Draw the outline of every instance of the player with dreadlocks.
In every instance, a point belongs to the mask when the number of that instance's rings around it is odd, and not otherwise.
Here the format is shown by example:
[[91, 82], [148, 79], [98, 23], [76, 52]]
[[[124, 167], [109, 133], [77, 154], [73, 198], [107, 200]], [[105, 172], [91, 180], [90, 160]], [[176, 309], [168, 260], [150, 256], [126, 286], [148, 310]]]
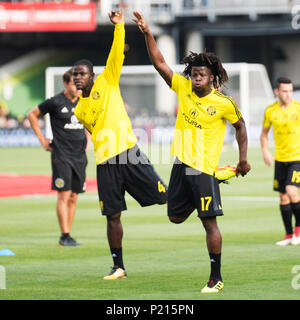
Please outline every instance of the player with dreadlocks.
[[186, 65], [183, 76], [173, 72], [166, 63], [144, 18], [141, 13], [134, 11], [134, 20], [144, 35], [149, 56], [153, 65], [172, 90], [176, 92], [179, 104], [174, 136], [172, 146], [172, 153], [176, 158], [171, 174], [168, 192], [168, 215], [171, 222], [176, 223], [183, 223], [196, 208], [206, 233], [206, 241], [211, 263], [211, 272], [208, 283], [200, 292], [207, 293], [218, 293], [224, 286], [221, 274], [221, 259], [222, 237], [215, 217], [223, 215], [219, 186], [219, 181], [215, 176], [224, 139], [226, 120], [230, 122], [236, 130], [236, 138], [239, 148], [239, 161], [236, 167], [236, 175], [246, 175], [250, 169], [250, 165], [247, 161], [247, 135], [244, 121], [233, 99], [222, 94], [216, 89], [228, 80], [228, 76], [219, 58], [212, 53], [190, 53], [183, 61]]
[[212, 83], [214, 88], [218, 88], [222, 86], [222, 84], [228, 81], [228, 76], [226, 71], [223, 67], [221, 61], [218, 56], [212, 53], [208, 52], [198, 54], [192, 52], [182, 60], [187, 65], [183, 73], [186, 76], [191, 77], [192, 67], [197, 66], [207, 66], [211, 71], [214, 76]]

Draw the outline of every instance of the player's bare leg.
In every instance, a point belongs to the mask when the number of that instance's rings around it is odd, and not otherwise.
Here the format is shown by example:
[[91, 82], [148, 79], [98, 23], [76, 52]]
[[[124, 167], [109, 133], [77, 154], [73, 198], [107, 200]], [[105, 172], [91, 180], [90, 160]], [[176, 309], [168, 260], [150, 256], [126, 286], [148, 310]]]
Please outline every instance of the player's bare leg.
[[107, 236], [110, 248], [120, 248], [122, 247], [123, 229], [121, 221], [121, 212], [115, 214], [107, 216]]
[[72, 192], [73, 191], [67, 190], [69, 191], [59, 191], [57, 194], [57, 205], [56, 207], [57, 211], [57, 215], [61, 232], [62, 233], [69, 233], [70, 231], [68, 219], [68, 201]]
[[297, 186], [291, 185], [287, 185], [286, 188], [286, 194], [287, 194], [289, 199], [291, 203], [296, 203], [300, 201], [299, 194], [299, 188]]
[[219, 254], [221, 253], [222, 245], [222, 237], [219, 229], [217, 224], [217, 220], [216, 217], [208, 217], [206, 218], [202, 218], [201, 220], [206, 232], [206, 238], [207, 246], [209, 253]]
[[78, 196], [78, 194], [73, 192], [71, 192], [71, 193], [68, 200], [68, 223], [69, 233], [71, 230], [72, 226], [75, 216], [76, 211], [76, 207]]
[[116, 280], [122, 278], [126, 278], [127, 276], [123, 262], [122, 249], [123, 228], [121, 221], [121, 212], [115, 214], [107, 216], [107, 235], [108, 241], [112, 256], [114, 264], [113, 268], [108, 276], [104, 277], [104, 280]]
[[169, 219], [172, 223], [179, 224], [185, 221], [195, 209], [195, 207], [194, 206], [190, 207], [186, 212], [184, 212], [182, 216], [173, 217], [169, 217]]
[[221, 259], [222, 241], [222, 237], [219, 229], [217, 223], [216, 217], [208, 217], [206, 218], [201, 218], [201, 220], [206, 232], [206, 239], [208, 252], [210, 257], [211, 265], [211, 273], [207, 285], [202, 289], [201, 293], [216, 293], [223, 289], [224, 285], [222, 281], [221, 272]]
[[[69, 213], [70, 215], [69, 206], [72, 193], [72, 192], [73, 191], [70, 190], [66, 191], [62, 191], [58, 192], [57, 207], [57, 215], [61, 232], [61, 236], [59, 240], [59, 244], [63, 246], [79, 246], [80, 244], [75, 241], [70, 235], [70, 228], [71, 230], [70, 220]], [[72, 201], [71, 208], [72, 206], [71, 217], [72, 215], [71, 220], [73, 223], [74, 216], [75, 212], [73, 207], [74, 203], [73, 202], [74, 198], [72, 196]], [[75, 207], [76, 205], [76, 200], [75, 202]]]

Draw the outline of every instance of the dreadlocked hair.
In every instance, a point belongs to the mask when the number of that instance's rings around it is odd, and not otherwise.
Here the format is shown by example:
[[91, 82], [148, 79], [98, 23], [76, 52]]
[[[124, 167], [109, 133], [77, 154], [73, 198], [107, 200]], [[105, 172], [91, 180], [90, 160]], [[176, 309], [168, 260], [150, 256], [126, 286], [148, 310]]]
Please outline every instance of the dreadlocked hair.
[[190, 52], [190, 54], [184, 58], [182, 62], [186, 64], [186, 68], [184, 70], [183, 74], [186, 76], [190, 77], [191, 73], [192, 67], [197, 66], [205, 66], [211, 70], [212, 74], [214, 77], [213, 84], [214, 88], [218, 88], [222, 86], [222, 84], [228, 81], [228, 76], [226, 70], [224, 69], [222, 64], [220, 58], [213, 53], [209, 52], [206, 52], [198, 54], [193, 52]]

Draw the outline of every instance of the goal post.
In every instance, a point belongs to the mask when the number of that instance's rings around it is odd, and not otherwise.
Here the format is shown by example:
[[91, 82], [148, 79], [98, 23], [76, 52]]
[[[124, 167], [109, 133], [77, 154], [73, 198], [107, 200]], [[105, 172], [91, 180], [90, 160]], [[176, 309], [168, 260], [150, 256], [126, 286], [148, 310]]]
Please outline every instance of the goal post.
[[[272, 88], [265, 66], [261, 64], [241, 63], [224, 63], [223, 65], [229, 75], [229, 80], [222, 89], [223, 94], [233, 97], [241, 111], [247, 126], [249, 142], [253, 144], [258, 142], [262, 124], [265, 107], [274, 101], [274, 96]], [[120, 86], [121, 92], [124, 102], [134, 110], [132, 117], [138, 117], [142, 118], [146, 121], [147, 116], [168, 116], [174, 120], [177, 103], [177, 99], [176, 95], [162, 80], [155, 69], [152, 65], [141, 65], [137, 66], [123, 66], [120, 79]], [[49, 98], [63, 90], [62, 74], [72, 66], [66, 66], [64, 67], [51, 67], [47, 68], [45, 73], [46, 81], [46, 98]], [[52, 136], [49, 117], [46, 121], [46, 134], [50, 139]], [[175, 72], [182, 73], [185, 67], [184, 65], [174, 65], [171, 69]], [[104, 70], [104, 66], [95, 66], [94, 69], [96, 76]]]

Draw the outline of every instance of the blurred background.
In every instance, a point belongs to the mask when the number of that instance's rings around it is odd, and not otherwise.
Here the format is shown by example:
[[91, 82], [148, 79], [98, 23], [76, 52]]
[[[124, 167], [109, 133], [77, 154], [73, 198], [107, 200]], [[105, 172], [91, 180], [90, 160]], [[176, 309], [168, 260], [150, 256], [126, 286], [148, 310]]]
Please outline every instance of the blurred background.
[[[131, 19], [133, 10], [139, 10], [146, 18], [161, 50], [168, 64], [178, 72], [183, 71], [182, 59], [189, 52], [211, 51], [220, 56], [230, 76], [230, 82], [221, 90], [235, 99], [246, 120], [251, 144], [257, 144], [261, 128], [263, 113], [266, 106], [274, 101], [272, 86], [278, 76], [290, 77], [295, 86], [295, 99], [300, 99], [300, 66], [298, 59], [300, 48], [300, 0], [125, 0], [100, 0], [96, 1], [82, 0], [66, 1], [22, 1], [0, 2], [0, 146], [35, 146], [39, 144], [31, 129], [26, 118], [26, 113], [41, 102], [62, 90], [61, 74], [77, 60], [83, 58], [90, 59], [97, 68], [97, 73], [101, 72], [109, 52], [113, 35], [113, 27], [106, 13], [113, 9], [121, 9], [125, 13], [126, 23], [126, 33], [125, 60], [120, 81], [121, 91], [134, 128], [149, 134], [140, 138], [152, 142], [171, 141], [177, 110], [177, 98], [160, 79], [150, 64], [143, 36]], [[233, 137], [230, 128], [226, 131], [226, 143], [232, 143]], [[47, 122], [41, 118], [41, 125], [45, 127]]]

